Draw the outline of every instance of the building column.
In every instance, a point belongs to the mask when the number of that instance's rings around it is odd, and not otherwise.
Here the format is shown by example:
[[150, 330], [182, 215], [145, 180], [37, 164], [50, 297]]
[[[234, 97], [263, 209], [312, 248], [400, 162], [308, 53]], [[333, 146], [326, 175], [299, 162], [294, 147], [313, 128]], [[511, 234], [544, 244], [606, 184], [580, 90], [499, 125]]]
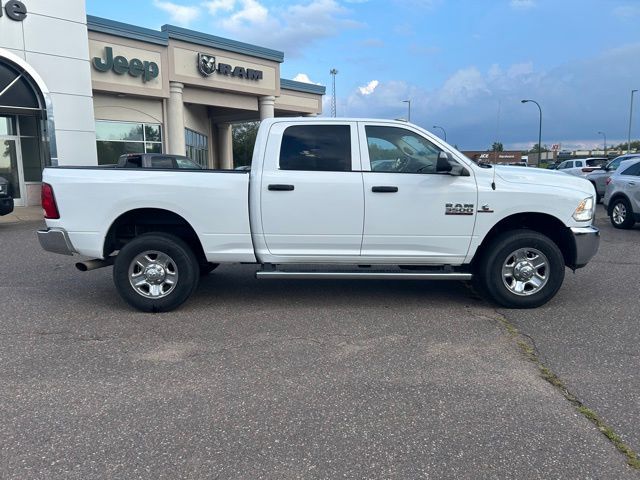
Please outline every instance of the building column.
[[273, 118], [275, 115], [275, 102], [276, 96], [264, 96], [259, 98], [259, 106], [260, 120], [263, 120], [267, 118]]
[[170, 94], [167, 107], [167, 127], [168, 149], [168, 154], [186, 155], [185, 135], [184, 114], [183, 91], [184, 85], [178, 82], [170, 82]]
[[233, 169], [233, 151], [232, 128], [231, 124], [226, 123], [217, 125], [218, 133], [217, 137], [218, 143], [218, 148], [219, 156], [218, 154], [219, 167], [222, 169]]

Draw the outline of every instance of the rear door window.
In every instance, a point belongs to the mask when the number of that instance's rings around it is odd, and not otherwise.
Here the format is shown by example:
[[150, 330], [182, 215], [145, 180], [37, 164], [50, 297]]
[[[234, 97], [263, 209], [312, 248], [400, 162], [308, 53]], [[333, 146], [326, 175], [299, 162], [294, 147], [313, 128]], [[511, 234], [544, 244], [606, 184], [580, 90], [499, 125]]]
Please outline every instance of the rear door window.
[[175, 168], [175, 159], [172, 157], [151, 157], [151, 168], [158, 169], [170, 169]]
[[638, 162], [625, 169], [621, 174], [624, 175], [640, 176], [640, 162]]
[[284, 131], [280, 150], [279, 165], [280, 170], [327, 171], [352, 171], [350, 125], [299, 125], [289, 127]]

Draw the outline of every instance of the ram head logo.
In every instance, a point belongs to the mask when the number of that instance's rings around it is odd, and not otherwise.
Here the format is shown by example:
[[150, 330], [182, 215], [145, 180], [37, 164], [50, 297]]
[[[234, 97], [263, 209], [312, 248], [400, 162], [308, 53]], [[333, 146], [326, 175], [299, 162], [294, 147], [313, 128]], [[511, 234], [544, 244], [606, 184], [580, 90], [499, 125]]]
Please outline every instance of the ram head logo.
[[206, 77], [211, 75], [215, 72], [216, 68], [216, 63], [215, 56], [205, 54], [201, 53], [198, 53], [198, 68], [201, 74]]

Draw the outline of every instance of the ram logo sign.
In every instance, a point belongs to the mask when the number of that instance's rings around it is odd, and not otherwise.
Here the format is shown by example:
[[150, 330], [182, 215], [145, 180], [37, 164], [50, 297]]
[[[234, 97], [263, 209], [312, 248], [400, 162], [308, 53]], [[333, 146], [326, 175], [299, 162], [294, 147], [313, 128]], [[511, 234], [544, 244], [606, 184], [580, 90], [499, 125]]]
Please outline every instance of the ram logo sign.
[[211, 76], [214, 73], [221, 75], [257, 81], [263, 79], [263, 71], [252, 69], [239, 66], [235, 66], [235, 67], [225, 63], [218, 63], [216, 66], [216, 60], [214, 56], [198, 52], [197, 61], [198, 70], [202, 76], [207, 77]]
[[198, 53], [198, 68], [200, 72], [203, 76], [207, 77], [211, 75], [215, 72], [216, 68], [216, 61], [214, 56], [209, 55], [201, 53]]

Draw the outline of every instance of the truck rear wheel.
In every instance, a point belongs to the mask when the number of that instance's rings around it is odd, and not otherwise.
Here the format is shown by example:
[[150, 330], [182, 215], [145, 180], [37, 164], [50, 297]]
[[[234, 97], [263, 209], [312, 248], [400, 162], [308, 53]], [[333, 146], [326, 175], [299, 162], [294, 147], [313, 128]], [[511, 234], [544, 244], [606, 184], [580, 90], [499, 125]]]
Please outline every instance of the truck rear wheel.
[[185, 242], [174, 235], [158, 232], [140, 235], [125, 245], [115, 259], [113, 277], [116, 288], [123, 299], [133, 307], [146, 312], [161, 312], [173, 310], [186, 301], [197, 286], [200, 274], [199, 265], [195, 255]]
[[557, 245], [545, 235], [529, 230], [519, 230], [504, 233], [494, 239], [488, 246], [478, 265], [476, 273], [482, 291], [494, 301], [502, 306], [510, 308], [534, 308], [544, 304], [553, 298], [563, 283], [565, 271], [564, 258]]

